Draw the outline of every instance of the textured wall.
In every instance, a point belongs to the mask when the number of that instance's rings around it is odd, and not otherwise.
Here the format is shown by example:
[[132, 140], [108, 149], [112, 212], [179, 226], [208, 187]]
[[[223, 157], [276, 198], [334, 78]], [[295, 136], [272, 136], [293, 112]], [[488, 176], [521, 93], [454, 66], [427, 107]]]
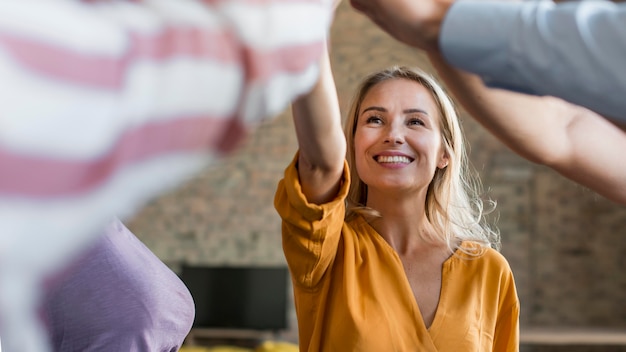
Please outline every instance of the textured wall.
[[[511, 152], [463, 113], [463, 125], [470, 144], [470, 158], [480, 174], [489, 196], [498, 201], [499, 227], [502, 233], [503, 252], [513, 267], [522, 304], [522, 323], [527, 324], [550, 325], [588, 325], [626, 327], [626, 258], [626, 208], [617, 206], [566, 180], [547, 168], [531, 164]], [[282, 114], [258, 129], [235, 154], [225, 160], [219, 167], [208, 170], [172, 193], [165, 195], [148, 206], [127, 224], [160, 258], [175, 269], [180, 262], [238, 265], [285, 265], [280, 243], [280, 223], [273, 207], [273, 196], [276, 184], [297, 148], [289, 111]], [[332, 32], [332, 58], [341, 105], [345, 112], [356, 85], [361, 78], [372, 71], [395, 64], [414, 65], [432, 71], [421, 54], [398, 43], [379, 30], [363, 17], [355, 13], [345, 1], [340, 6]]]

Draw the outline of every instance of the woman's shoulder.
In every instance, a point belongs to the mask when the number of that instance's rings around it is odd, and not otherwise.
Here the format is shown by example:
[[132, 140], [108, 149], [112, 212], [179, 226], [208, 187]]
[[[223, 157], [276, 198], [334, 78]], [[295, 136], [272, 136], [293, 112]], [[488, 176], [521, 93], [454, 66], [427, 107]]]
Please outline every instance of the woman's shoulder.
[[501, 271], [510, 272], [511, 270], [510, 266], [505, 256], [500, 252], [493, 248], [484, 246], [485, 245], [470, 241], [464, 241], [459, 246], [454, 255], [460, 259], [467, 262], [483, 268], [489, 268]]

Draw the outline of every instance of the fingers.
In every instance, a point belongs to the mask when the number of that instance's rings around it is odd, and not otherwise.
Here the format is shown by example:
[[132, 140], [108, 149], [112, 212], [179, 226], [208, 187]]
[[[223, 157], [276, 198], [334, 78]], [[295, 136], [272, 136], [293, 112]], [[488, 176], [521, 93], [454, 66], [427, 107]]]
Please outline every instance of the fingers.
[[366, 9], [367, 9], [364, 3], [364, 1], [360, 0], [350, 0], [350, 3], [353, 8], [358, 11], [364, 13], [366, 13]]

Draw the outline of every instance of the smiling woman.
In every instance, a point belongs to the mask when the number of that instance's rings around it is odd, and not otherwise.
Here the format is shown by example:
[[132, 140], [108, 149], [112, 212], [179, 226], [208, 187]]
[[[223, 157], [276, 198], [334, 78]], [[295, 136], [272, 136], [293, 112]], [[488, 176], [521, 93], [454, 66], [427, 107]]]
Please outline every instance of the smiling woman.
[[359, 88], [347, 117], [344, 136], [329, 59], [326, 54], [322, 60], [322, 75], [313, 91], [293, 103], [293, 115], [300, 149], [279, 184], [274, 204], [283, 221], [283, 247], [293, 281], [301, 351], [518, 351], [519, 302], [511, 270], [505, 258], [499, 253], [499, 235], [485, 223], [477, 180], [470, 177], [463, 136], [454, 106], [436, 81], [421, 71], [404, 67], [395, 67], [375, 73], [366, 78]]

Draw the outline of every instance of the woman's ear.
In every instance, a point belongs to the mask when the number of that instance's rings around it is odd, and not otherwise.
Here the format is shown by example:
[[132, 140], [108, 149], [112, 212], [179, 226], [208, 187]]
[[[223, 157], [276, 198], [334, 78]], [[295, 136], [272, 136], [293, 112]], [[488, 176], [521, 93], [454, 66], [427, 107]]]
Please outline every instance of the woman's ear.
[[444, 153], [437, 165], [437, 166], [439, 169], [443, 169], [447, 167], [449, 162], [449, 158], [447, 154], [448, 153]]

